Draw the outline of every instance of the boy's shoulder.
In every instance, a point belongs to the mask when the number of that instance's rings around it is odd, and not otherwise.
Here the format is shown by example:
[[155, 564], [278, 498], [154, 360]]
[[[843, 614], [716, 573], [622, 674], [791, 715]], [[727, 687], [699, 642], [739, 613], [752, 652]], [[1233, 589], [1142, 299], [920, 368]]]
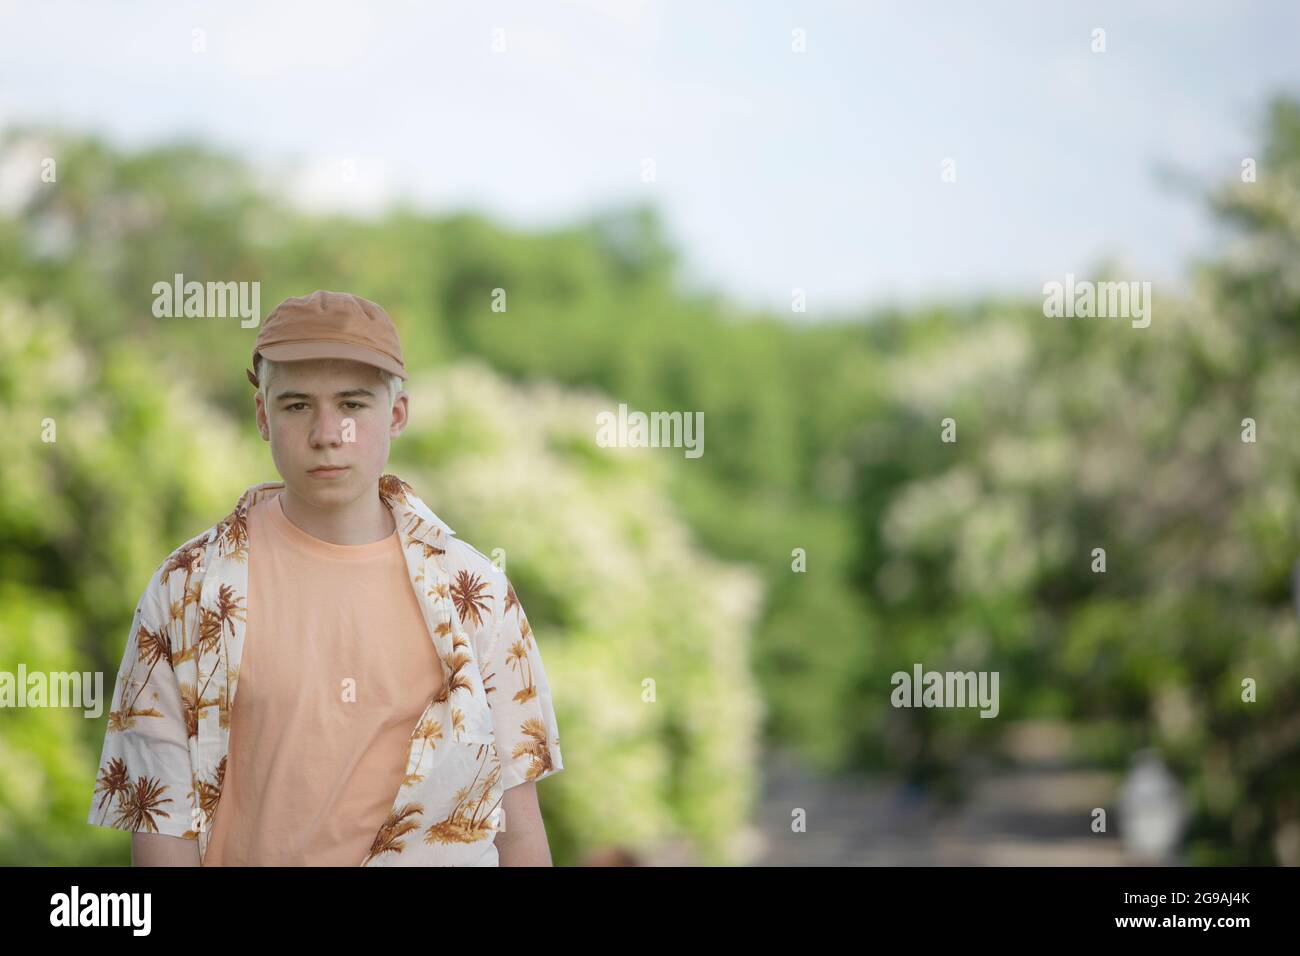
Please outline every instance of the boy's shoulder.
[[186, 588], [192, 590], [201, 585], [208, 561], [209, 549], [219, 533], [221, 526], [219, 522], [174, 548], [152, 571], [137, 604], [137, 613], [141, 613], [147, 606], [153, 614], [161, 607], [168, 607], [171, 602], [181, 598]]
[[504, 574], [494, 561], [463, 539], [452, 534], [447, 537], [447, 563], [449, 572], [454, 576], [460, 571], [465, 571], [472, 575], [497, 583], [504, 580]]
[[174, 573], [179, 571], [190, 580], [202, 575], [209, 563], [217, 557], [246, 557], [249, 543], [248, 534], [249, 512], [256, 506], [269, 500], [269, 492], [279, 487], [276, 483], [268, 482], [250, 487], [240, 498], [234, 507], [209, 527], [173, 549], [156, 569], [153, 581], [166, 586]]
[[173, 549], [159, 565], [157, 571], [161, 577], [162, 583], [166, 583], [171, 573], [178, 571], [183, 573], [189, 572], [191, 576], [202, 571], [204, 566], [204, 558], [220, 531], [225, 520], [223, 519]]
[[[444, 563], [454, 579], [461, 571], [503, 587], [507, 584], [504, 573], [493, 560], [461, 537], [416, 494], [410, 485], [393, 476], [386, 476], [381, 481], [381, 494], [390, 500], [395, 500], [419, 517], [417, 523], [438, 529], [437, 545], [443, 552]], [[426, 543], [431, 544], [435, 539], [426, 538]]]

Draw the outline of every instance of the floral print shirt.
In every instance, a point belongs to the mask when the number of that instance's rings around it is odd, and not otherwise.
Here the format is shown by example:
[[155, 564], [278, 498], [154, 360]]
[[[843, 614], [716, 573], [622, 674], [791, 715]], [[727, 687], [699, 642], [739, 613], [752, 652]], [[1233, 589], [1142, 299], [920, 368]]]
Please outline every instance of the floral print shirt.
[[[387, 817], [360, 866], [498, 865], [495, 834], [507, 827], [502, 799], [504, 790], [563, 770], [556, 719], [542, 659], [524, 611], [506, 575], [438, 518], [400, 478], [384, 475], [378, 493], [395, 518], [409, 576], [443, 670], [443, 689], [430, 701], [412, 732], [405, 777]], [[202, 859], [221, 792], [229, 746], [229, 728], [246, 628], [248, 565], [247, 513], [260, 500], [285, 488], [281, 481], [249, 487], [227, 518], [173, 552], [154, 573], [137, 607], [116, 683], [88, 823], [195, 839]]]

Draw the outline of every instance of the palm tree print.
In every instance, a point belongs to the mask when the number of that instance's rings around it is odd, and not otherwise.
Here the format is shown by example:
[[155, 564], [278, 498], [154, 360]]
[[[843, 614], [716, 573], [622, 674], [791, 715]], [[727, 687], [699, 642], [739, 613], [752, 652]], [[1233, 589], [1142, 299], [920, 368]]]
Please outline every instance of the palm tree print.
[[467, 669], [473, 662], [473, 658], [467, 653], [459, 651], [452, 654], [451, 659], [443, 661], [444, 672], [446, 679], [434, 702], [442, 702], [448, 700], [453, 692], [464, 690], [468, 690], [473, 686]]
[[167, 636], [162, 630], [152, 631], [142, 625], [137, 632], [137, 643], [139, 660], [150, 664], [151, 669], [159, 660], [166, 660], [169, 667], [172, 666], [172, 649], [170, 641]]
[[200, 779], [196, 782], [194, 795], [204, 821], [210, 821], [214, 818], [224, 783], [228, 756], [223, 756], [217, 767], [212, 781]]
[[553, 763], [550, 749], [547, 743], [547, 731], [541, 721], [535, 718], [529, 718], [520, 724], [520, 731], [527, 739], [520, 742], [512, 749], [512, 758], [528, 755], [531, 759], [524, 781], [532, 780], [553, 768]]
[[155, 816], [170, 817], [170, 814], [160, 809], [161, 804], [174, 802], [169, 798], [163, 798], [162, 794], [168, 789], [158, 779], [139, 776], [133, 787], [129, 787], [119, 797], [117, 816], [113, 825], [119, 828], [136, 831], [158, 832]]
[[[163, 630], [153, 631], [141, 624], [137, 632], [137, 657], [129, 671], [123, 684], [122, 700], [133, 693], [129, 703], [118, 710], [110, 713], [108, 729], [112, 731], [123, 731], [133, 726], [135, 718], [144, 716], [163, 717], [160, 712], [152, 708], [137, 710], [135, 706], [141, 694], [147, 686], [158, 662], [166, 660], [168, 667], [172, 667], [171, 648], [169, 639]], [[142, 683], [136, 688], [132, 679], [136, 662], [148, 664], [149, 668]]]
[[408, 803], [391, 811], [378, 832], [364, 861], [363, 865], [385, 853], [400, 854], [404, 848], [404, 841], [400, 838], [420, 826], [418, 819], [409, 819], [423, 813], [423, 805]]
[[197, 537], [172, 553], [163, 567], [161, 575], [161, 583], [166, 585], [172, 572], [181, 570], [185, 571], [187, 584], [196, 566], [201, 566], [206, 542], [206, 533]]
[[452, 587], [452, 594], [456, 609], [462, 621], [467, 623], [472, 620], [476, 627], [482, 625], [484, 612], [489, 612], [489, 605], [483, 598], [483, 592], [488, 588], [488, 584], [476, 575], [462, 569], [457, 572], [456, 580]]
[[173, 572], [183, 570], [186, 576], [182, 588], [182, 598], [180, 602], [172, 602], [170, 606], [170, 621], [181, 621], [181, 645], [184, 650], [185, 632], [184, 623], [186, 609], [190, 603], [198, 603], [199, 588], [190, 589], [191, 577], [197, 569], [201, 572], [205, 546], [207, 542], [206, 534], [183, 546], [171, 555], [164, 566], [161, 576], [161, 582], [164, 586]]
[[208, 653], [215, 649], [216, 643], [224, 637], [228, 625], [233, 637], [235, 630], [235, 622], [244, 620], [245, 610], [241, 605], [241, 599], [229, 584], [221, 584], [218, 590], [215, 606], [201, 609], [200, 634], [201, 653]]
[[416, 771], [406, 775], [403, 785], [417, 783], [423, 780], [423, 776], [417, 772], [422, 761], [426, 746], [432, 746], [436, 751], [436, 744], [430, 744], [435, 739], [444, 739], [441, 724], [431, 718], [422, 719], [411, 736], [412, 743], [417, 740], [421, 741], [421, 747], [416, 760]]
[[513, 695], [513, 700], [520, 703], [524, 703], [536, 697], [536, 689], [534, 685], [531, 670], [531, 659], [524, 640], [519, 640], [512, 644], [507, 655], [507, 664], [513, 670], [519, 670], [524, 683], [523, 687]]
[[201, 699], [193, 683], [184, 682], [179, 685], [180, 695], [188, 737], [193, 738], [198, 736], [198, 728], [200, 716], [203, 710], [220, 703], [219, 699]]
[[424, 557], [430, 557], [436, 554], [446, 554], [445, 549], [430, 545], [424, 540], [426, 536], [440, 534], [441, 530], [412, 511], [402, 522], [399, 526], [407, 538], [407, 546], [413, 543], [419, 543], [424, 547]]
[[446, 818], [431, 825], [425, 831], [424, 842], [430, 844], [472, 843], [485, 839], [496, 830], [491, 825], [491, 816], [501, 802], [502, 792], [498, 786], [501, 772], [498, 761], [479, 784], [479, 777], [491, 754], [489, 745], [484, 744], [479, 749], [480, 766], [473, 781], [456, 793], [456, 803]]
[[248, 539], [247, 506], [241, 502], [232, 513], [217, 526], [215, 538], [219, 545], [221, 554], [238, 561], [244, 560], [247, 555]]
[[106, 818], [108, 809], [113, 799], [125, 794], [130, 790], [129, 773], [125, 763], [119, 757], [110, 759], [104, 771], [98, 779], [95, 793], [104, 792], [98, 803], [103, 810], [100, 820], [101, 824]]
[[[216, 645], [221, 642], [222, 655], [207, 678], [209, 682], [222, 661], [229, 661], [229, 650], [226, 641], [226, 631], [228, 626], [232, 637], [236, 631], [236, 622], [245, 620], [245, 610], [241, 605], [241, 599], [230, 585], [224, 583], [219, 586], [215, 607], [200, 608], [199, 641], [200, 655], [216, 650]], [[231, 680], [228, 672], [226, 681], [221, 682], [221, 692], [219, 714], [220, 726], [229, 727], [230, 703], [229, 697]], [[204, 690], [208, 687], [205, 681]]]
[[[496, 691], [496, 687], [492, 683], [495, 677], [495, 672], [490, 672], [486, 673], [482, 673], [482, 680], [485, 697]], [[489, 703], [490, 706], [490, 698]]]

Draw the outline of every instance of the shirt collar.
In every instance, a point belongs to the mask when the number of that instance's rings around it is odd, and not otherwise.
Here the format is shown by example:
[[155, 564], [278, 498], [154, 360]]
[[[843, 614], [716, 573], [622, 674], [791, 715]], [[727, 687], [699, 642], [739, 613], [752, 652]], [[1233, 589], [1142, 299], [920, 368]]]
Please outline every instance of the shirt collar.
[[[416, 494], [411, 486], [396, 475], [384, 474], [378, 482], [379, 497], [392, 512], [399, 530], [409, 538], [419, 541], [442, 552], [447, 538], [456, 534], [450, 526], [430, 510]], [[240, 497], [233, 511], [222, 523], [244, 525], [249, 511], [256, 504], [286, 487], [283, 481], [260, 483], [249, 487]]]

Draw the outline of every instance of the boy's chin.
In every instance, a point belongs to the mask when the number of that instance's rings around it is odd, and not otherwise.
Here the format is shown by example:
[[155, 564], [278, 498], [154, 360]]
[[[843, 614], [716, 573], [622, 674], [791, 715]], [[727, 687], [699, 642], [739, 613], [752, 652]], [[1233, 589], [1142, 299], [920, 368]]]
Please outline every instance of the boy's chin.
[[286, 487], [302, 500], [317, 505], [336, 505], [350, 502], [361, 495], [364, 483], [358, 481], [356, 474], [350, 468], [345, 474], [329, 478], [314, 478], [307, 473], [292, 482], [286, 481]]

